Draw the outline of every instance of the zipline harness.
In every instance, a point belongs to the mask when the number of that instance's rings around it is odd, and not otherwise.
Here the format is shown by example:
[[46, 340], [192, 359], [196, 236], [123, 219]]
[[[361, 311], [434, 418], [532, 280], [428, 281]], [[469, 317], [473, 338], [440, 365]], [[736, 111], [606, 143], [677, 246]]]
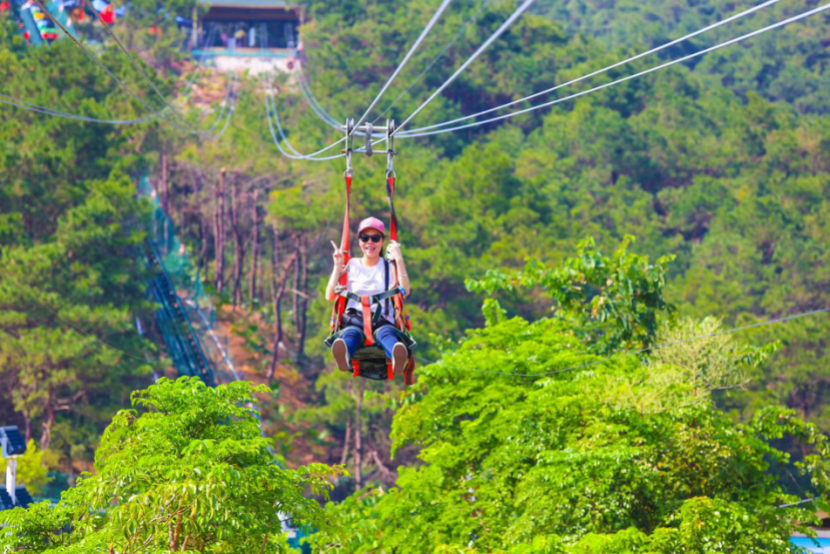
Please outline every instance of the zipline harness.
[[[344, 127], [346, 167], [344, 174], [346, 200], [340, 248], [343, 253], [344, 270], [340, 276], [331, 317], [331, 335], [325, 340], [328, 347], [339, 337], [348, 303], [351, 299], [362, 307], [364, 343], [351, 360], [353, 377], [362, 377], [375, 380], [394, 380], [392, 361], [387, 358], [384, 351], [376, 344], [372, 327], [379, 324], [383, 310], [381, 305], [391, 303], [394, 315], [394, 327], [399, 339], [408, 348], [408, 360], [403, 374], [405, 385], [414, 384], [415, 357], [411, 354], [416, 344], [411, 335], [411, 323], [405, 311], [403, 298], [406, 293], [397, 280], [397, 266], [395, 287], [389, 288], [389, 264], [396, 264], [385, 260], [385, 285], [388, 290], [374, 295], [358, 295], [348, 291], [348, 264], [350, 260], [350, 200], [353, 177], [352, 158], [354, 150], [353, 137], [356, 130], [353, 118], [349, 119]], [[390, 213], [390, 241], [397, 241], [398, 226], [394, 203], [394, 193], [396, 177], [394, 169], [394, 121], [388, 121], [386, 127], [387, 155], [386, 190]], [[359, 129], [365, 131], [366, 143], [365, 156], [373, 155], [372, 145], [373, 124], [367, 123]], [[372, 315], [371, 305], [377, 305], [376, 312]]]

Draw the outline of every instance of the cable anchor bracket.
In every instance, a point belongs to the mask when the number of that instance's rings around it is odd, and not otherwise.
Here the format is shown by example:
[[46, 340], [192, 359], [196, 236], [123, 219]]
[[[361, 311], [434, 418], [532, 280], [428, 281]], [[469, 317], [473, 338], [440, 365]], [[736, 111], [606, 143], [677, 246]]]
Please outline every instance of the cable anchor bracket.
[[345, 141], [344, 148], [341, 152], [345, 154], [346, 158], [346, 169], [344, 173], [344, 177], [353, 177], [352, 160], [352, 156], [354, 149], [353, 139], [354, 129], [354, 119], [348, 117], [344, 126], [343, 127], [345, 134]]
[[364, 155], [367, 157], [371, 157], [373, 154], [373, 146], [372, 142], [373, 138], [373, 127], [372, 123], [367, 122], [364, 127], [365, 139], [365, 144]]
[[387, 153], [387, 177], [395, 177], [394, 164], [394, 156], [398, 154], [394, 147], [395, 145], [395, 138], [396, 126], [394, 120], [387, 120], [386, 131]]

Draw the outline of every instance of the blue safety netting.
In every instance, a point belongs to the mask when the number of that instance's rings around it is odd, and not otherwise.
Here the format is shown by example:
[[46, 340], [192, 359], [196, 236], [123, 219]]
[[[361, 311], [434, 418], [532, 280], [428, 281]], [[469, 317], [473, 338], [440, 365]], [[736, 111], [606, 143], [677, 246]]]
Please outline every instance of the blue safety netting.
[[156, 314], [157, 325], [180, 374], [200, 376], [210, 385], [237, 380], [239, 376], [229, 355], [227, 345], [227, 337], [223, 336], [216, 323], [216, 313], [211, 300], [206, 292], [201, 274], [191, 262], [185, 245], [178, 238], [173, 221], [163, 212], [158, 198], [147, 176], [140, 180], [138, 187], [139, 195], [149, 199], [155, 208], [148, 235], [149, 251], [148, 262], [152, 265], [157, 264], [160, 270], [151, 287], [151, 292], [161, 307]]

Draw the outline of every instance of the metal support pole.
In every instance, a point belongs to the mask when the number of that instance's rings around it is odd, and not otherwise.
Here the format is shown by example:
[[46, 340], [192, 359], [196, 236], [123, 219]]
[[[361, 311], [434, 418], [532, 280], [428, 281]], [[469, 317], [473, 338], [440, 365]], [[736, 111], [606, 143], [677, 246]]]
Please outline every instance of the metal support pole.
[[366, 157], [371, 157], [373, 154], [372, 144], [373, 136], [373, 127], [372, 123], [365, 123], [365, 149], [364, 153]]
[[9, 459], [6, 472], [6, 490], [12, 500], [13, 505], [17, 505], [16, 490], [16, 478], [17, 460], [15, 456]]
[[393, 176], [395, 175], [394, 168], [394, 157], [396, 154], [394, 147], [396, 125], [394, 120], [387, 120], [386, 130], [387, 134], [386, 138], [387, 144], [387, 177]]
[[344, 127], [345, 135], [345, 143], [344, 152], [346, 156], [346, 170], [344, 174], [346, 176], [351, 176], [353, 172], [352, 167], [353, 142], [354, 124], [354, 119], [348, 118]]

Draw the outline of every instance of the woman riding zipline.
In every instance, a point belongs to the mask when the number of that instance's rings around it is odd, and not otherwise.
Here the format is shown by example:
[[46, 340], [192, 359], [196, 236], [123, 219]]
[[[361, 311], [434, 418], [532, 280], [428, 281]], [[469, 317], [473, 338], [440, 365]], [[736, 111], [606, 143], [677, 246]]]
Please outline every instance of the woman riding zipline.
[[[371, 297], [387, 291], [391, 282], [394, 288], [399, 288], [406, 297], [410, 292], [410, 283], [399, 244], [392, 239], [387, 247], [386, 260], [381, 257], [386, 233], [385, 224], [376, 218], [370, 217], [361, 221], [358, 230], [358, 239], [364, 257], [351, 259], [344, 265], [344, 252], [332, 241], [334, 268], [326, 289], [326, 299], [333, 302], [338, 296], [338, 283], [345, 270], [347, 276], [346, 290], [361, 297]], [[392, 369], [395, 375], [402, 375], [409, 361], [409, 351], [395, 325], [395, 314], [391, 299], [387, 299], [371, 304], [372, 320], [371, 329], [376, 340], [392, 363]], [[350, 362], [366, 339], [364, 314], [360, 303], [349, 298], [337, 337], [330, 346], [339, 370], [350, 371]]]

